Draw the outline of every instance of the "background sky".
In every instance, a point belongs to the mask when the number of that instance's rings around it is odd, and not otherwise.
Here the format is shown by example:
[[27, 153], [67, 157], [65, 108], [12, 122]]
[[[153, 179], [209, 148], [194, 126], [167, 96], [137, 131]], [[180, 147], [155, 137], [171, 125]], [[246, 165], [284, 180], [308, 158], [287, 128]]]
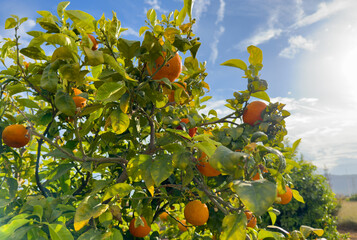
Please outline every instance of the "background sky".
[[[212, 90], [207, 94], [213, 96], [208, 108], [214, 108], [221, 116], [230, 111], [224, 107], [224, 99], [232, 97], [233, 92], [245, 89], [246, 81], [242, 78], [243, 72], [238, 69], [220, 66], [220, 63], [233, 58], [241, 59], [247, 62], [248, 56], [246, 49], [249, 45], [255, 45], [262, 49], [264, 56], [261, 77], [269, 82], [268, 92], [273, 102], [281, 101], [292, 114], [287, 120], [288, 138], [291, 142], [303, 138], [299, 150], [306, 160], [313, 162], [321, 172], [326, 169], [333, 174], [357, 174], [357, 80], [355, 76], [357, 61], [357, 0], [194, 0], [193, 17], [197, 19], [193, 32], [201, 38], [202, 44], [198, 56], [199, 62], [207, 61], [207, 80]], [[183, 7], [183, 0], [88, 0], [84, 1], [74, 0], [66, 9], [82, 10], [99, 19], [104, 13], [107, 18], [112, 18], [112, 11], [115, 11], [124, 28], [129, 28], [122, 37], [131, 40], [141, 39], [138, 35], [139, 28], [145, 25], [146, 11], [154, 7], [159, 16]], [[31, 38], [24, 33], [34, 29], [38, 10], [47, 10], [55, 14], [57, 5], [61, 1], [53, 0], [0, 0], [0, 37], [12, 37], [12, 31], [4, 30], [5, 20], [12, 14], [29, 18], [22, 29], [20, 41], [25, 47]]]

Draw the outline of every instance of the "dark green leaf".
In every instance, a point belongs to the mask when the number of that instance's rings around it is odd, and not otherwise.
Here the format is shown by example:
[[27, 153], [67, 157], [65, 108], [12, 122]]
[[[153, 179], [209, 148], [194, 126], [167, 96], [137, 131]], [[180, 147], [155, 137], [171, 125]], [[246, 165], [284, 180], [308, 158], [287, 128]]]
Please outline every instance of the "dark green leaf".
[[151, 165], [150, 171], [151, 173], [152, 179], [153, 179], [156, 186], [158, 186], [172, 174], [173, 170], [172, 160], [172, 156], [170, 155], [160, 155], [155, 158], [154, 159]]
[[62, 91], [58, 91], [55, 97], [55, 104], [58, 109], [58, 110], [62, 112], [68, 116], [74, 116], [76, 111], [76, 106], [74, 101], [70, 95], [69, 97], [69, 94]]

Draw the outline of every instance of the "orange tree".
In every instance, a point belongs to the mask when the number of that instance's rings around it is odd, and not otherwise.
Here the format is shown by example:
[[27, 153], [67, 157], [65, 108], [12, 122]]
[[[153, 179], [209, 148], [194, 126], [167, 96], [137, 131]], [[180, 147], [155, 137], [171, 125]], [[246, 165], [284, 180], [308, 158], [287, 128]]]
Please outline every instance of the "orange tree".
[[[15, 29], [14, 39], [4, 39], [1, 51], [0, 96], [1, 100], [0, 129], [4, 133], [0, 148], [1, 155], [0, 166], [0, 239], [132, 239], [136, 237], [182, 239], [302, 239], [311, 234], [321, 235], [323, 231], [304, 226], [289, 233], [278, 226], [259, 227], [259, 217], [268, 211], [274, 224], [276, 217], [274, 206], [281, 200], [277, 194], [283, 194], [290, 185], [295, 200], [304, 201], [287, 176], [296, 163], [292, 159], [297, 143], [291, 148], [286, 148], [283, 143], [286, 132], [284, 119], [290, 115], [284, 108], [284, 103], [271, 103], [267, 92], [268, 82], [260, 78], [263, 56], [260, 48], [249, 46], [249, 64], [237, 59], [231, 59], [222, 64], [243, 70], [248, 89], [234, 92], [232, 99], [227, 99], [226, 107], [231, 108], [231, 114], [219, 118], [214, 108], [203, 114], [204, 102], [211, 98], [205, 95], [210, 88], [206, 81], [206, 65], [195, 57], [201, 44], [191, 29], [195, 21], [191, 16], [192, 1], [185, 0], [183, 8], [158, 18], [154, 9], [148, 11], [146, 25], [140, 28], [141, 42], [120, 37], [124, 30], [114, 12], [111, 20], [103, 16], [99, 20], [81, 10], [65, 10], [70, 2], [60, 2], [55, 15], [47, 11], [39, 11], [40, 16], [36, 21], [43, 30], [27, 32], [33, 38], [27, 46], [20, 46], [18, 29], [27, 18], [9, 17], [5, 23], [5, 29]], [[6, 144], [8, 139], [24, 138], [30, 138], [25, 146]], [[16, 131], [9, 135], [6, 127], [16, 124], [27, 126], [27, 131]], [[210, 166], [215, 174], [202, 174], [200, 169]], [[252, 97], [265, 101], [250, 105]], [[164, 211], [168, 216], [159, 218]], [[246, 225], [253, 221], [258, 223]]]

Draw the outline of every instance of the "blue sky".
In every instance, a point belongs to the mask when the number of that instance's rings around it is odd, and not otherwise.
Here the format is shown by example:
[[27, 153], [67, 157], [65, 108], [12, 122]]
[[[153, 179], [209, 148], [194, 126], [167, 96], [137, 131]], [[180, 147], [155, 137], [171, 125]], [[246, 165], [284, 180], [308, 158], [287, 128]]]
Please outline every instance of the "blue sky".
[[[208, 82], [212, 88], [209, 93], [213, 98], [208, 107], [215, 108], [222, 116], [229, 110], [224, 107], [224, 99], [231, 97], [233, 92], [245, 88], [246, 82], [241, 78], [242, 72], [237, 69], [221, 66], [219, 64], [234, 57], [247, 61], [246, 47], [252, 44], [261, 48], [264, 55], [262, 77], [269, 82], [269, 93], [273, 102], [278, 101], [287, 104], [286, 108], [293, 114], [287, 119], [288, 137], [291, 141], [302, 138], [299, 150], [307, 160], [311, 160], [319, 169], [328, 168], [329, 172], [335, 174], [357, 174], [357, 106], [355, 73], [357, 54], [357, 1], [352, 0], [197, 0], [194, 2], [193, 15], [198, 21], [193, 31], [201, 38], [202, 44], [198, 55], [199, 61], [207, 61]], [[76, 0], [71, 2], [67, 9], [86, 11], [98, 19], [104, 13], [106, 17], [111, 18], [111, 11], [116, 12], [124, 27], [130, 29], [122, 36], [128, 39], [140, 39], [137, 33], [140, 27], [144, 25], [147, 10], [153, 8], [161, 15], [183, 7], [183, 0], [139, 0], [123, 1], [105, 0], [97, 1], [89, 0], [85, 2]], [[57, 4], [61, 1], [35, 0], [15, 0], [7, 1], [1, 0], [0, 17], [1, 27], [11, 14], [29, 17], [29, 21], [24, 25], [23, 33], [34, 28], [37, 10], [47, 10], [55, 13]], [[11, 37], [11, 31], [0, 30], [0, 37]], [[23, 34], [21, 41], [26, 45], [30, 38]]]

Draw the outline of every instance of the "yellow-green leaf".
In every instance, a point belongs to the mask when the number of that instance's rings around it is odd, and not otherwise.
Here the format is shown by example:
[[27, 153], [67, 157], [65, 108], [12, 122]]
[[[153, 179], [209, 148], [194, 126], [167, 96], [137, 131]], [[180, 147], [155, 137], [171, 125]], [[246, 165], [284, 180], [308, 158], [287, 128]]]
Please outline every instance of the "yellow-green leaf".
[[220, 238], [222, 240], [245, 240], [246, 238], [246, 224], [247, 220], [245, 215], [243, 211], [238, 214], [234, 214], [226, 215], [224, 218], [222, 223], [223, 233]]
[[117, 196], [120, 198], [125, 196], [129, 194], [134, 188], [130, 185], [126, 183], [118, 183], [110, 187], [106, 190], [102, 200], [102, 202], [107, 200], [107, 199], [111, 198], [115, 196]]
[[303, 198], [297, 190], [292, 189], [293, 197], [298, 201], [302, 203], [305, 203]]
[[262, 64], [263, 56], [262, 50], [257, 47], [252, 45], [248, 47], [247, 50], [250, 55], [249, 58], [249, 63], [253, 65], [255, 65]]
[[239, 59], [231, 59], [227, 61], [221, 64], [221, 65], [226, 66], [235, 67], [240, 69], [244, 71], [247, 69], [247, 66], [245, 62]]

